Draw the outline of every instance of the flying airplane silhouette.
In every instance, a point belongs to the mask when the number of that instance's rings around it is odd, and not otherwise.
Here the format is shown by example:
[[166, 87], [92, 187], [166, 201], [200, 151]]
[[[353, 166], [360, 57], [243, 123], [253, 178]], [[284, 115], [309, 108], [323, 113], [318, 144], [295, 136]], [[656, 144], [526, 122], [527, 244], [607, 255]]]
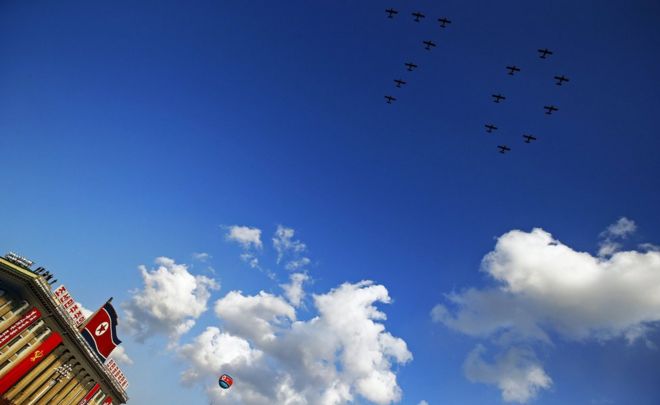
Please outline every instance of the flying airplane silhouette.
[[501, 95], [502, 94], [492, 94], [492, 96], [494, 99], [493, 101], [496, 103], [501, 103], [499, 102], [506, 99], [506, 97]]
[[446, 28], [449, 23], [450, 25], [451, 21], [445, 17], [441, 17], [443, 18], [439, 18], [438, 21], [440, 22], [440, 26], [443, 28]]
[[407, 68], [408, 71], [412, 71], [419, 66], [413, 63], [409, 62], [404, 64]]
[[505, 68], [509, 70], [509, 75], [513, 75], [517, 72], [520, 72], [520, 68], [516, 67], [518, 66], [512, 65], [514, 66], [508, 66]]
[[524, 139], [525, 137], [525, 143], [532, 143], [530, 142], [538, 139], [532, 135], [528, 134], [524, 134], [523, 137]]
[[498, 145], [499, 151], [499, 153], [503, 154], [511, 150], [508, 146], [504, 145]]
[[388, 104], [392, 104], [392, 101], [396, 101], [396, 98], [392, 96], [388, 95], [387, 95], [383, 97], [387, 100], [386, 103]]
[[399, 88], [403, 85], [405, 85], [407, 82], [403, 80], [399, 79], [395, 79], [394, 82], [396, 83], [396, 87]]
[[488, 133], [492, 133], [493, 131], [498, 129], [495, 125], [491, 124], [486, 124], [485, 126], [487, 134]]
[[385, 12], [388, 13], [388, 18], [393, 18], [394, 15], [398, 14], [398, 11], [394, 9], [390, 8], [391, 9], [386, 9]]
[[563, 82], [569, 82], [569, 79], [563, 75], [559, 76], [554, 76], [554, 79], [557, 80], [556, 85], [561, 86]]
[[546, 59], [548, 55], [552, 55], [554, 53], [546, 48], [543, 49], [538, 49], [538, 51], [540, 54], [540, 58], [545, 59]]
[[421, 17], [422, 18], [425, 18], [425, 15], [418, 11], [413, 13], [412, 12], [412, 16], [416, 17], [415, 18], [415, 20], [413, 21], [420, 22]]
[[551, 115], [553, 112], [558, 111], [558, 108], [552, 105], [548, 106], [544, 106], [544, 108], [546, 111], [546, 113], [544, 114]]
[[436, 47], [436, 45], [433, 41], [429, 40], [425, 41], [423, 41], [423, 44], [425, 44], [425, 49], [427, 50], [431, 50], [431, 47]]

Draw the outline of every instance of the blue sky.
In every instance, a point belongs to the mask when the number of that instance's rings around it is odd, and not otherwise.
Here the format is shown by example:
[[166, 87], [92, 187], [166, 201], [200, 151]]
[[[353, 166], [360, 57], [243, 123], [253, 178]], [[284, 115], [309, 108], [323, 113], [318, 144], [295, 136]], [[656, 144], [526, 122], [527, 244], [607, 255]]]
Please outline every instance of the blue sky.
[[[133, 364], [122, 366], [130, 381], [131, 403], [181, 403], [191, 396], [197, 402], [209, 401], [200, 385], [180, 386], [180, 374], [190, 366], [177, 352], [209, 326], [225, 327], [213, 311], [214, 303], [236, 289], [253, 296], [262, 290], [279, 297], [290, 273], [270, 242], [279, 225], [295, 230], [295, 238], [306, 244], [307, 297], [296, 318], [310, 321], [317, 313], [311, 294], [325, 294], [345, 282], [371, 281], [386, 288], [392, 303], [376, 306], [387, 315], [386, 331], [405, 342], [414, 359], [390, 366], [402, 391], [401, 404], [502, 403], [497, 384], [469, 382], [463, 367], [469, 353], [482, 343], [487, 361], [508, 350], [498, 335], [473, 336], [430, 316], [437, 304], [448, 307], [446, 294], [501, 285], [480, 267], [483, 256], [496, 249], [497, 238], [513, 230], [541, 228], [573, 250], [596, 256], [608, 237], [603, 231], [623, 217], [635, 222], [634, 232], [612, 234], [622, 252], [643, 252], [640, 243], [660, 244], [658, 130], [660, 47], [660, 5], [651, 1], [455, 2], [399, 2], [208, 2], [1, 2], [0, 15], [0, 148], [3, 152], [0, 247], [22, 253], [52, 270], [84, 305], [93, 309], [110, 296], [124, 304], [145, 291], [138, 265], [154, 270], [156, 257], [170, 257], [192, 274], [215, 279], [221, 288], [209, 291], [208, 310], [196, 318], [196, 325], [168, 349], [168, 337], [156, 333], [141, 343], [126, 329], [121, 337]], [[552, 344], [522, 340], [553, 382], [529, 401], [535, 403], [658, 403], [659, 352], [642, 342], [659, 342], [657, 305], [644, 318], [651, 322], [645, 337], [629, 345], [621, 334], [573, 339], [551, 326]], [[240, 259], [245, 249], [225, 237], [233, 224], [261, 230], [263, 247], [255, 250], [262, 272]], [[572, 80], [562, 88], [552, 84], [554, 74], [564, 74]], [[554, 116], [544, 116], [542, 106], [551, 102], [561, 108]], [[444, 15], [454, 22], [443, 31], [432, 21]], [[528, 130], [540, 140], [527, 146], [519, 137]], [[385, 18], [384, 8], [391, 6], [402, 11], [394, 20]], [[544, 46], [556, 53], [541, 61], [535, 51]], [[429, 53], [423, 49], [421, 41], [430, 38], [439, 45]], [[416, 24], [409, 13], [418, 9], [429, 16]], [[486, 135], [483, 124], [492, 120], [501, 130]], [[523, 68], [518, 76], [505, 75], [508, 63]], [[491, 102], [494, 91], [509, 97], [502, 105]], [[495, 152], [501, 142], [513, 147], [507, 156]], [[192, 259], [196, 251], [213, 256], [205, 263]], [[403, 62], [416, 61], [420, 69], [406, 73]], [[399, 98], [393, 105], [384, 104], [383, 95], [393, 93]], [[394, 90], [392, 80], [401, 76], [409, 84]]]

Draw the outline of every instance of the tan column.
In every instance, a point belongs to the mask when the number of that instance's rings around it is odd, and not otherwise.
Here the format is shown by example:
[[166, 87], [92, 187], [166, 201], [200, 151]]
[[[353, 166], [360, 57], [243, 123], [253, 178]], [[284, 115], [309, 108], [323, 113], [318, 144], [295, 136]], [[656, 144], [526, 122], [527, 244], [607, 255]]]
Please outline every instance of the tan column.
[[30, 388], [32, 389], [32, 393], [25, 401], [26, 405], [43, 404], [48, 402], [43, 401], [43, 397], [51, 393], [61, 382], [60, 377], [60, 373], [56, 372], [58, 367], [67, 364], [73, 359], [73, 355], [70, 353], [64, 353], [58, 360], [60, 365], [53, 363], [53, 367], [52, 367], [43, 371], [42, 375], [48, 374], [47, 378], [40, 384]]
[[3, 317], [7, 318], [0, 323], [0, 332], [6, 329], [15, 321], [27, 311], [31, 306], [26, 302], [17, 302], [13, 301], [6, 305], [0, 309], [0, 317], [5, 316]]
[[10, 311], [14, 309], [13, 300], [8, 300], [8, 301], [0, 306], [0, 316], [4, 316], [5, 315]]
[[63, 400], [72, 390], [76, 389], [79, 384], [81, 384], [84, 379], [88, 374], [79, 363], [73, 369], [72, 377], [68, 385], [65, 387], [52, 399], [52, 403], [56, 404]]
[[[4, 296], [0, 297], [0, 317], [4, 316], [4, 315], [12, 309], [12, 304], [13, 302], [11, 298], [12, 297]], [[6, 324], [10, 321], [7, 319], [0, 321], [0, 330], [4, 330], [6, 326]]]
[[33, 396], [37, 395], [47, 386], [54, 374], [55, 369], [64, 363], [63, 359], [68, 360], [72, 356], [67, 352], [58, 358], [48, 367], [43, 370], [36, 378], [32, 380], [18, 396], [13, 401], [21, 404], [30, 402]]
[[81, 390], [77, 392], [75, 396], [73, 396], [72, 401], [68, 402], [65, 403], [68, 405], [72, 405], [76, 404], [81, 400], [82, 400], [89, 390], [95, 385], [95, 381], [94, 380], [90, 379], [89, 384], [86, 383]]
[[26, 301], [11, 301], [0, 309], [0, 316], [4, 316], [6, 319], [2, 323], [2, 327], [0, 330], [3, 330], [7, 328], [17, 319], [27, 312], [27, 311], [33, 307]]
[[41, 397], [39, 401], [47, 404], [51, 404], [54, 397], [59, 394], [64, 387], [67, 386], [70, 381], [73, 380], [76, 373], [80, 368], [80, 364], [72, 358], [68, 363], [68, 364], [72, 365], [72, 372], [66, 377], [62, 377], [59, 382], [52, 387], [48, 392], [48, 393]]
[[92, 381], [91, 376], [87, 375], [81, 380], [77, 386], [73, 389], [60, 401], [58, 405], [76, 405], [93, 386], [94, 385]]
[[5, 308], [4, 306], [1, 314], [4, 315], [11, 311], [15, 315], [24, 313], [29, 307], [30, 309], [30, 305], [27, 301], [23, 300], [12, 300]]
[[10, 389], [9, 389], [5, 395], [9, 399], [17, 403], [18, 403], [15, 398], [24, 389], [48, 367], [60, 356], [65, 349], [63, 345], [59, 345], [59, 346], [30, 371]]
[[57, 404], [63, 398], [80, 383], [76, 378], [72, 378], [67, 380], [60, 390], [50, 400], [49, 404]]

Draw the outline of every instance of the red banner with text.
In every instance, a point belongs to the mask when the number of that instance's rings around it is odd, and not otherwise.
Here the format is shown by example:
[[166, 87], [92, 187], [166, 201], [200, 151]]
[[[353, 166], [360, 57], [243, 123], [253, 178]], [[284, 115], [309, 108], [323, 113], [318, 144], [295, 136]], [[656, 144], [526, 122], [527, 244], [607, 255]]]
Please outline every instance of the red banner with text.
[[37, 308], [33, 308], [15, 322], [8, 328], [0, 334], [0, 348], [1, 348], [42, 316], [40, 312]]
[[57, 332], [53, 332], [34, 350], [25, 358], [16, 365], [4, 376], [0, 380], [0, 395], [4, 394], [7, 391], [18, 381], [34, 367], [38, 364], [62, 342], [62, 338]]

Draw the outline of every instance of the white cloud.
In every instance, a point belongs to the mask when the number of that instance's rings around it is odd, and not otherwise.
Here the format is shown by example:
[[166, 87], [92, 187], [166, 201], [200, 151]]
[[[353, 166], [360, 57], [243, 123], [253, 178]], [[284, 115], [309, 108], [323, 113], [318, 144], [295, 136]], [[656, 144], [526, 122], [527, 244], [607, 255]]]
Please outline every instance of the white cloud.
[[[616, 252], [609, 257], [593, 256], [589, 253], [576, 251], [558, 241], [542, 229], [535, 229], [531, 232], [511, 231], [499, 237], [494, 250], [485, 256], [482, 262], [482, 270], [496, 281], [496, 287], [481, 289], [470, 288], [462, 292], [447, 295], [448, 305], [438, 304], [431, 313], [433, 319], [470, 336], [493, 339], [500, 345], [510, 345], [519, 341], [552, 343], [550, 336], [556, 335], [568, 341], [601, 341], [618, 338], [633, 342], [638, 339], [646, 339], [646, 333], [653, 323], [660, 321], [660, 252], [649, 251], [645, 252], [630, 251]], [[629, 234], [631, 226], [613, 228], [609, 233]], [[538, 384], [538, 389], [546, 387], [542, 384]]]
[[419, 402], [418, 405], [429, 405], [427, 401], [423, 400]]
[[643, 243], [639, 245], [639, 249], [643, 251], [653, 251], [660, 252], [660, 246], [649, 243]]
[[630, 220], [625, 217], [621, 217], [616, 223], [612, 224], [604, 231], [599, 235], [604, 239], [600, 242], [600, 246], [598, 256], [603, 257], [610, 256], [616, 252], [622, 247], [621, 243], [615, 241], [618, 239], [625, 239], [636, 231], [636, 225], [634, 221]]
[[310, 259], [306, 257], [300, 257], [302, 258], [295, 259], [287, 262], [285, 266], [286, 269], [290, 271], [297, 271], [305, 267], [311, 263]]
[[[203, 384], [209, 380], [202, 373], [228, 372], [242, 389], [229, 393], [209, 384], [206, 388], [211, 400], [243, 405], [280, 404], [309, 404], [338, 405], [354, 401], [357, 395], [376, 404], [388, 404], [401, 400], [401, 393], [391, 364], [396, 363], [403, 364], [413, 359], [404, 341], [391, 335], [381, 322], [387, 317], [373, 305], [379, 302], [388, 304], [391, 300], [385, 287], [366, 281], [354, 284], [345, 283], [325, 294], [314, 295], [314, 305], [319, 314], [308, 321], [296, 321], [295, 308], [280, 297], [263, 292], [253, 296], [247, 296], [238, 291], [232, 291], [215, 303], [216, 313], [223, 323], [224, 331], [216, 328], [200, 336], [181, 356], [191, 362], [191, 368], [184, 373], [184, 380], [189, 383], [196, 381]], [[225, 358], [219, 343], [220, 337], [236, 339], [230, 353], [239, 353]]]
[[116, 362], [121, 363], [127, 365], [131, 365], [133, 364], [133, 360], [129, 357], [125, 350], [124, 346], [120, 345], [121, 346], [118, 346], [111, 352], [110, 357], [114, 358]]
[[434, 318], [457, 330], [473, 335], [486, 335], [507, 330], [525, 338], [547, 339], [545, 332], [553, 331], [570, 340], [607, 339], [623, 336], [645, 324], [660, 321], [660, 252], [619, 252], [608, 258], [594, 257], [584, 252], [577, 252], [556, 240], [542, 229], [534, 229], [531, 233], [512, 231], [499, 238], [495, 250], [487, 255], [482, 262], [483, 270], [500, 283], [497, 288], [481, 290], [469, 289], [463, 293], [450, 295], [448, 300], [458, 308], [453, 316], [444, 306], [437, 306], [433, 312]]
[[251, 248], [260, 249], [262, 248], [261, 234], [261, 230], [257, 228], [252, 228], [245, 226], [240, 226], [234, 225], [234, 226], [227, 227], [228, 231], [226, 235], [226, 239], [237, 243], [242, 246], [246, 250]]
[[204, 263], [208, 261], [208, 260], [213, 257], [209, 254], [204, 252], [196, 252], [192, 254], [193, 259]]
[[499, 387], [503, 400], [507, 402], [514, 402], [525, 403], [534, 398], [540, 389], [547, 389], [552, 385], [552, 381], [535, 358], [532, 352], [516, 348], [511, 348], [504, 354], [497, 357], [493, 363], [485, 362], [482, 356], [486, 349], [479, 344], [468, 356], [464, 364], [464, 370], [469, 381], [495, 385]]
[[293, 306], [298, 307], [300, 304], [305, 294], [302, 286], [305, 281], [309, 280], [309, 275], [302, 273], [294, 273], [290, 275], [290, 283], [281, 285], [284, 291], [284, 295]]
[[257, 359], [261, 357], [262, 353], [257, 350], [253, 350], [248, 342], [244, 339], [222, 332], [216, 327], [207, 327], [203, 333], [196, 337], [192, 343], [183, 345], [179, 350], [180, 355], [196, 366], [187, 370], [182, 375], [182, 381], [187, 384], [193, 383], [198, 379], [206, 379], [209, 375], [214, 376], [224, 372], [229, 366], [239, 364], [249, 365]]
[[78, 306], [85, 319], [89, 318], [93, 313], [94, 312], [90, 310], [80, 303], [81, 302], [76, 302], [76, 303]]
[[254, 253], [246, 252], [247, 253], [242, 253], [240, 256], [241, 260], [242, 260], [248, 264], [251, 268], [259, 268], [259, 263], [258, 259]]
[[195, 276], [188, 272], [187, 266], [182, 264], [176, 264], [174, 260], [164, 257], [159, 257], [154, 262], [159, 266], [155, 269], [149, 270], [144, 266], [139, 267], [144, 283], [143, 289], [133, 291], [131, 299], [123, 304], [124, 314], [124, 326], [140, 341], [157, 334], [166, 334], [172, 342], [192, 328], [196, 320], [207, 308], [207, 302], [210, 296], [210, 290], [218, 289], [220, 285], [212, 279], [199, 275]]
[[629, 219], [625, 217], [621, 217], [616, 223], [610, 225], [602, 234], [602, 236], [607, 237], [612, 237], [625, 238], [627, 237], [636, 231], [637, 227], [634, 221]]
[[245, 226], [235, 226], [225, 227], [227, 231], [225, 238], [229, 241], [235, 242], [239, 244], [243, 250], [240, 256], [241, 260], [248, 264], [251, 268], [259, 270], [263, 272], [270, 278], [274, 278], [274, 274], [267, 270], [262, 269], [259, 263], [259, 259], [257, 256], [258, 251], [262, 249], [263, 245], [261, 239], [261, 230], [257, 228], [252, 228]]
[[304, 243], [298, 240], [292, 240], [295, 234], [295, 230], [291, 228], [287, 228], [279, 225], [272, 240], [274, 247], [278, 254], [277, 259], [278, 265], [286, 255], [290, 256], [294, 259], [290, 263], [291, 268], [288, 270], [296, 270], [309, 263], [309, 259], [303, 257], [301, 262], [295, 263], [295, 260], [300, 260], [300, 254], [306, 251], [307, 247]]
[[231, 291], [224, 297], [215, 302], [215, 314], [224, 321], [225, 328], [228, 332], [262, 343], [266, 341], [275, 339], [275, 327], [286, 320], [294, 321], [296, 316], [294, 308], [282, 298], [262, 291], [256, 296], [245, 296], [239, 291]]

